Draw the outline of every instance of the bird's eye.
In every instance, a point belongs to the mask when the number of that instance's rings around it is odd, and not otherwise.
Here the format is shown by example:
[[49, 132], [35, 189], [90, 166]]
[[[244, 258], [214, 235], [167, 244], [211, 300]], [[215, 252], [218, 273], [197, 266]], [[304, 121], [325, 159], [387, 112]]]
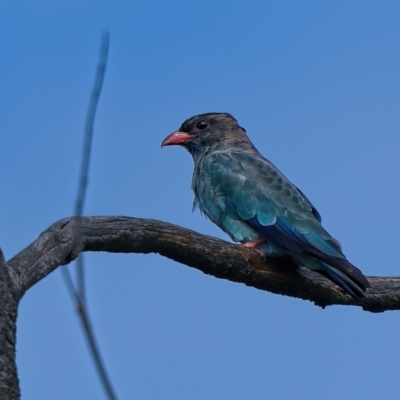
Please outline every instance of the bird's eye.
[[198, 129], [202, 130], [206, 128], [208, 125], [208, 124], [205, 120], [201, 120], [196, 124], [198, 125], [196, 125]]

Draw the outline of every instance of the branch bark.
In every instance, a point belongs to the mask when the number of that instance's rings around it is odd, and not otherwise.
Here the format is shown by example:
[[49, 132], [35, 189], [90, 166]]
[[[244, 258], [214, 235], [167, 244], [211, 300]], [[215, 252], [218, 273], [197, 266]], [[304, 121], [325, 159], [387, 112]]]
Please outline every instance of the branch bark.
[[69, 264], [83, 251], [104, 251], [118, 253], [157, 253], [215, 277], [243, 283], [249, 286], [274, 293], [308, 300], [321, 307], [332, 305], [346, 305], [361, 306], [365, 311], [378, 312], [400, 309], [400, 277], [368, 277], [371, 286], [364, 301], [359, 303], [323, 277], [306, 268], [297, 268], [288, 261], [269, 258], [263, 259], [250, 249], [208, 236], [165, 222], [155, 220], [126, 217], [70, 217], [57, 222], [41, 234], [38, 239], [6, 263], [0, 249], [0, 398], [18, 400], [20, 395], [15, 358], [16, 319], [19, 301], [27, 290], [61, 265]]
[[14, 272], [5, 262], [3, 254], [0, 249], [0, 338], [0, 399], [16, 400], [20, 398], [19, 386], [15, 356], [16, 334], [16, 321], [19, 298], [15, 290], [13, 290], [16, 286], [17, 280], [15, 280]]
[[308, 300], [321, 307], [332, 305], [352, 305], [362, 307], [365, 311], [378, 312], [400, 309], [400, 277], [368, 277], [371, 284], [366, 300], [359, 303], [323, 277], [306, 268], [296, 268], [287, 260], [278, 260], [271, 258], [262, 259], [258, 254], [241, 246], [208, 236], [168, 223], [160, 221], [127, 217], [72, 217], [58, 221], [40, 235], [38, 239], [8, 262], [8, 266], [14, 270], [18, 277], [18, 293], [20, 297], [32, 286], [59, 266], [67, 264], [76, 258], [81, 251], [103, 251], [119, 253], [157, 253], [215, 277], [243, 283], [249, 286], [274, 293]]

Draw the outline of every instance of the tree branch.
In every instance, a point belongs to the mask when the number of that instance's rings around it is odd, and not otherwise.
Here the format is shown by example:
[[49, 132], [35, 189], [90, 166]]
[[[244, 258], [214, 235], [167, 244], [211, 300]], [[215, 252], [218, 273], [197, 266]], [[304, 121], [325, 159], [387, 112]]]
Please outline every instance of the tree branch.
[[125, 217], [72, 217], [58, 221], [40, 235], [37, 240], [10, 260], [7, 265], [14, 268], [19, 277], [20, 295], [59, 266], [70, 263], [83, 251], [103, 251], [119, 253], [157, 253], [216, 277], [242, 283], [258, 289], [311, 301], [322, 307], [330, 305], [360, 305], [365, 311], [378, 312], [400, 309], [400, 277], [368, 277], [372, 287], [368, 290], [366, 300], [360, 304], [339, 288], [318, 274], [306, 268], [296, 268], [287, 260], [279, 260], [272, 258], [261, 259], [258, 254], [241, 246], [208, 236], [162, 221]]
[[[84, 335], [87, 341], [89, 351], [106, 396], [110, 400], [116, 400], [117, 398], [111, 381], [105, 367], [95, 335], [94, 328], [89, 313], [88, 306], [86, 300], [84, 259], [82, 254], [76, 259], [76, 288], [68, 268], [63, 268], [61, 271], [70, 296], [77, 309]], [[95, 80], [90, 99], [86, 119], [84, 140], [78, 191], [75, 207], [75, 216], [81, 217], [82, 215], [88, 186], [89, 170], [93, 138], [95, 117], [104, 80], [107, 63], [109, 46], [109, 34], [107, 30], [102, 35], [100, 51]]]
[[6, 264], [1, 249], [0, 250], [0, 341], [0, 399], [19, 400], [20, 394], [15, 356], [16, 334], [16, 325], [17, 311], [19, 300], [12, 288], [18, 287], [19, 283], [19, 279], [15, 275], [14, 270]]

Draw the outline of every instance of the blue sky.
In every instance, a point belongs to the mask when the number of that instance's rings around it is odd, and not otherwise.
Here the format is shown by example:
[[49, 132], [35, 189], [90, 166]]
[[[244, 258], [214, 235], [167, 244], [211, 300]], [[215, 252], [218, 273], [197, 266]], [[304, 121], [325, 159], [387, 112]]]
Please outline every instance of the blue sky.
[[[0, 94], [1, 169], [0, 244], [8, 259], [27, 245], [54, 221], [72, 214], [77, 187], [85, 115], [96, 66], [102, 29], [110, 30], [109, 62], [96, 122], [89, 187], [85, 215], [124, 215], [160, 219], [225, 239], [226, 235], [192, 209], [190, 182], [193, 165], [189, 155], [178, 148], [160, 149], [161, 140], [190, 116], [209, 111], [230, 112], [238, 119], [260, 151], [305, 192], [322, 214], [325, 228], [341, 241], [346, 256], [367, 275], [399, 275], [398, 249], [400, 234], [399, 188], [400, 64], [400, 3], [393, 1], [207, 1], [200, 2], [124, 1], [14, 2], [7, 0], [0, 3]], [[117, 393], [121, 399], [306, 399], [397, 398], [400, 321], [396, 312], [373, 315], [351, 307], [316, 308], [310, 302], [274, 295], [238, 284], [213, 278], [156, 255], [122, 255], [86, 254], [89, 305], [101, 348]], [[23, 399], [102, 399], [103, 394], [90, 360], [80, 328], [58, 270], [26, 293], [19, 311], [17, 355]]]

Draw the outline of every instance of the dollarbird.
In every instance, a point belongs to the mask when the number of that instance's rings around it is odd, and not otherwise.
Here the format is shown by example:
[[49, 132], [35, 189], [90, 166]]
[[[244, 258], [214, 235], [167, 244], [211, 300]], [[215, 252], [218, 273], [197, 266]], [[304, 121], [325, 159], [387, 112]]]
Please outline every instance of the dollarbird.
[[268, 160], [262, 156], [252, 143], [246, 133], [233, 116], [227, 113], [207, 113], [188, 118], [177, 131], [172, 133], [164, 139], [161, 146], [179, 145], [185, 148], [193, 156], [194, 166], [192, 181], [192, 189], [194, 193], [194, 206], [198, 205], [201, 211], [236, 242], [272, 257], [290, 257], [295, 264], [307, 267], [322, 274], [346, 291], [357, 300], [362, 300], [370, 284], [362, 272], [348, 261], [342, 251], [340, 243], [335, 239], [322, 227], [320, 214], [303, 192], [292, 183]]

